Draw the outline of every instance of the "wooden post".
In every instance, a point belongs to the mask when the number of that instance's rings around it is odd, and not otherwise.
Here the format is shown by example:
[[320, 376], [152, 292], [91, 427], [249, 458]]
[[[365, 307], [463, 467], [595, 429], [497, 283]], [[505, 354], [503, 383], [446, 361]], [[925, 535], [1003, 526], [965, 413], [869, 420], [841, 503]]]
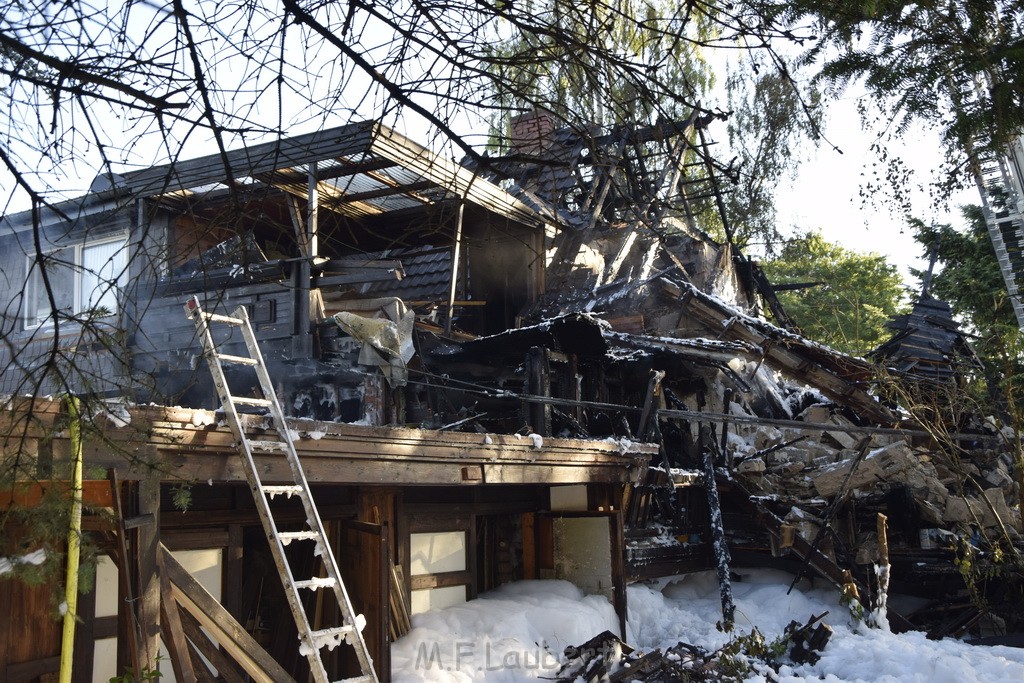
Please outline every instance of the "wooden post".
[[459, 205], [457, 215], [457, 219], [452, 252], [451, 274], [444, 332], [447, 337], [451, 334], [454, 312], [454, 308], [461, 255], [465, 201], [461, 201]]
[[138, 508], [141, 515], [151, 515], [151, 522], [140, 527], [137, 554], [139, 587], [136, 592], [138, 596], [138, 616], [141, 634], [139, 660], [144, 671], [157, 671], [159, 650], [161, 587], [157, 561], [160, 544], [159, 529], [160, 495], [160, 485], [159, 474], [154, 472], [145, 480], [140, 483]]
[[609, 522], [611, 526], [611, 567], [613, 587], [614, 606], [619, 620], [621, 638], [626, 639], [626, 625], [628, 604], [626, 586], [624, 522], [622, 510], [620, 508], [615, 510], [613, 514], [609, 516]]
[[119, 583], [118, 594], [119, 598], [118, 615], [117, 672], [121, 673], [126, 667], [130, 667], [135, 677], [141, 681], [142, 667], [140, 660], [139, 623], [137, 604], [135, 597], [137, 558], [132, 553], [139, 547], [137, 529], [129, 530], [124, 522], [129, 516], [135, 517], [138, 510], [138, 481], [124, 482], [125, 487], [129, 492], [127, 498], [130, 508], [126, 508], [122, 499], [122, 486], [115, 469], [109, 469], [108, 474], [112, 488], [118, 527], [117, 533], [116, 555]]
[[636, 433], [637, 437], [640, 441], [646, 441], [648, 434], [652, 431], [651, 424], [652, 410], [654, 410], [654, 421], [658, 419], [654, 405], [656, 398], [661, 394], [660, 385], [665, 375], [665, 371], [651, 370], [648, 387], [642, 412]]
[[[551, 392], [550, 373], [550, 351], [543, 347], [531, 347], [528, 356], [528, 393], [540, 397], [549, 397]], [[527, 402], [527, 416], [531, 429], [538, 434], [546, 437], [551, 435], [551, 407], [549, 403]]]
[[700, 446], [702, 451], [706, 491], [710, 510], [712, 543], [719, 579], [723, 618], [722, 624], [724, 632], [731, 632], [734, 624], [734, 613], [735, 609], [732, 596], [729, 566], [731, 560], [729, 550], [726, 542], [721, 509], [715, 474], [715, 466], [714, 441], [709, 426], [703, 423], [700, 427]]
[[523, 570], [523, 580], [530, 580], [538, 578], [537, 569], [536, 549], [535, 526], [535, 513], [531, 512], [522, 513]]
[[303, 243], [300, 243], [300, 254], [310, 259], [318, 256], [318, 218], [319, 200], [318, 187], [318, 166], [316, 161], [312, 161], [308, 167], [307, 221]]
[[888, 628], [887, 609], [887, 597], [890, 580], [890, 562], [887, 535], [887, 516], [879, 512], [876, 519], [876, 526], [878, 538], [879, 559], [875, 569], [878, 585], [878, 589], [874, 607], [871, 617], [872, 625], [881, 628]]
[[308, 358], [312, 356], [312, 343], [310, 305], [312, 265], [313, 258], [317, 255], [318, 245], [318, 195], [317, 166], [314, 161], [309, 166], [307, 206], [307, 218], [305, 226], [298, 236], [298, 260], [294, 265], [292, 273], [293, 299], [293, 307], [292, 354], [293, 358]]
[[241, 603], [243, 580], [243, 559], [244, 555], [242, 526], [238, 524], [228, 524], [228, 544], [225, 550], [223, 573], [223, 593], [222, 604], [234, 618], [243, 624], [246, 617]]

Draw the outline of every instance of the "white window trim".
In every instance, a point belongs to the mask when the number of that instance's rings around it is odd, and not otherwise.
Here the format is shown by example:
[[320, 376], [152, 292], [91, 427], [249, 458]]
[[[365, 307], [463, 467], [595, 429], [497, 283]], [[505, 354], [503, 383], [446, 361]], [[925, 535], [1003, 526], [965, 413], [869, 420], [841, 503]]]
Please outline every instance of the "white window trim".
[[[86, 247], [100, 246], [112, 243], [121, 243], [124, 249], [128, 248], [129, 233], [126, 232], [96, 239], [87, 239], [66, 245], [49, 245], [52, 247], [43, 253], [47, 255], [73, 247], [73, 290], [72, 294], [73, 308], [73, 314], [81, 313], [83, 309], [83, 294], [82, 289], [83, 267], [83, 252]], [[38, 313], [35, 321], [30, 321], [28, 307], [36, 295], [35, 288], [36, 276], [35, 271], [39, 266], [34, 255], [26, 255], [26, 263], [25, 294], [22, 315], [22, 329], [26, 331], [42, 329], [53, 327], [54, 323], [53, 316], [49, 316], [43, 321], [38, 321]], [[116, 315], [119, 311], [115, 310], [112, 315]], [[126, 253], [125, 257], [126, 265], [128, 260]]]

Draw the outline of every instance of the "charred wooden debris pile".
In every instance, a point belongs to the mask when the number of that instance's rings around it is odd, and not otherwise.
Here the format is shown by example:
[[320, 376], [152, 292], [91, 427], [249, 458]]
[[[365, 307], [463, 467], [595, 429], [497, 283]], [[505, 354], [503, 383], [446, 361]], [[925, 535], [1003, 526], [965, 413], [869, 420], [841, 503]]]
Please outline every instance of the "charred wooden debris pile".
[[[947, 305], [922, 292], [911, 313], [892, 321], [893, 337], [867, 361], [839, 353], [765, 320], [768, 311], [781, 326], [789, 323], [764, 275], [729, 243], [719, 244], [695, 227], [692, 204], [718, 196], [714, 167], [703, 169], [698, 182], [683, 164], [679, 175], [647, 173], [648, 186], [663, 187], [673, 203], [637, 198], [594, 206], [601, 197], [616, 197], [624, 181], [578, 172], [601, 153], [618, 159], [625, 178], [643, 175], [629, 153], [658, 137], [646, 129], [631, 137], [590, 138], [558, 131], [528, 150], [560, 160], [564, 165], [519, 170], [521, 186], [577, 218], [590, 209], [590, 222], [554, 236], [544, 294], [522, 316], [539, 324], [466, 344], [444, 360], [507, 356], [522, 377], [523, 425], [536, 432], [584, 436], [603, 435], [659, 442], [662, 455], [626, 495], [627, 570], [637, 579], [725, 565], [735, 562], [786, 567], [798, 574], [822, 576], [846, 592], [857, 586], [868, 607], [877, 599], [876, 563], [885, 552], [892, 565], [891, 590], [928, 600], [892, 616], [894, 628], [924, 628], [937, 636], [1020, 631], [1021, 555], [1020, 471], [1013, 432], [968, 409], [960, 396], [963, 373], [978, 366]], [[887, 548], [879, 548], [878, 514], [888, 518]]]
[[[368, 241], [358, 256], [337, 255], [313, 266], [313, 354], [305, 364], [290, 360], [281, 388], [296, 417], [521, 436], [540, 449], [546, 436], [659, 443], [660, 453], [620, 501], [626, 527], [626, 572], [634, 580], [717, 567], [727, 584], [729, 561], [782, 566], [870, 594], [878, 551], [876, 513], [887, 515], [893, 587], [937, 600], [907, 624], [931, 628], [935, 634], [962, 633], [995, 604], [1020, 605], [1020, 582], [985, 579], [1020, 574], [1020, 469], [1009, 444], [1015, 437], [941, 399], [957, 393], [956, 359], [966, 346], [942, 307], [924, 294], [914, 313], [894, 322], [896, 334], [873, 362], [839, 353], [786, 328], [789, 321], [756, 263], [699, 229], [697, 215], [717, 212], [729, 235], [719, 181], [732, 170], [713, 163], [703, 142], [707, 120], [696, 117], [637, 129], [559, 130], [541, 113], [513, 120], [513, 151], [474, 171], [515, 199], [516, 213], [497, 220], [493, 202], [481, 209], [454, 210], [424, 238], [420, 216], [403, 206], [401, 239]], [[265, 353], [271, 363], [296, 349], [294, 335], [284, 328]], [[275, 309], [254, 302], [253, 320], [274, 332]], [[906, 398], [935, 407], [905, 419]], [[1024, 613], [1011, 611], [986, 623], [994, 629]], [[545, 219], [540, 235], [526, 207]]]
[[832, 635], [831, 627], [821, 621], [828, 612], [812, 617], [803, 625], [793, 620], [778, 638], [768, 641], [756, 628], [748, 634], [735, 637], [722, 647], [712, 652], [698, 645], [682, 642], [672, 647], [644, 652], [637, 650], [606, 631], [579, 646], [569, 646], [565, 651], [566, 662], [559, 671], [556, 680], [564, 682], [582, 681], [588, 683], [625, 681], [658, 682], [681, 681], [745, 681], [749, 676], [778, 670], [784, 664], [816, 663]]
[[[702, 202], [715, 211], [720, 189], [705, 150], [691, 142], [708, 122], [694, 119], [657, 127], [597, 134], [532, 125], [546, 135], [520, 138], [518, 155], [493, 163], [493, 178], [525, 201], [551, 207], [564, 226], [548, 238], [544, 289], [516, 313], [517, 327], [483, 337], [458, 333], [460, 320], [472, 321], [472, 306], [450, 319], [418, 315], [415, 326], [415, 357], [408, 362], [409, 381], [402, 392], [382, 392], [390, 418], [442, 429], [513, 433], [541, 442], [545, 436], [624, 439], [660, 443], [661, 453], [622, 500], [627, 536], [626, 572], [635, 580], [718, 566], [727, 584], [728, 562], [781, 566], [800, 574], [822, 576], [841, 589], [857, 586], [870, 606], [875, 589], [874, 564], [878, 559], [877, 513], [888, 516], [892, 589], [932, 599], [906, 622], [895, 616], [894, 627], [923, 627], [938, 635], [999, 631], [1017, 617], [1013, 607], [996, 616], [990, 609], [1006, 601], [1019, 606], [1020, 582], [985, 578], [1018, 576], [1021, 526], [1019, 468], [1009, 447], [1013, 436], [978, 417], [947, 409], [969, 350], [944, 304], [923, 293], [913, 313], [893, 321], [894, 336], [870, 362], [840, 353], [765, 320], [766, 311], [782, 324], [789, 321], [756, 263], [699, 230], [694, 217]], [[437, 251], [409, 252], [401, 296], [430, 300], [415, 288], [445, 288], [450, 265]], [[903, 405], [910, 399], [937, 407], [907, 415]]]

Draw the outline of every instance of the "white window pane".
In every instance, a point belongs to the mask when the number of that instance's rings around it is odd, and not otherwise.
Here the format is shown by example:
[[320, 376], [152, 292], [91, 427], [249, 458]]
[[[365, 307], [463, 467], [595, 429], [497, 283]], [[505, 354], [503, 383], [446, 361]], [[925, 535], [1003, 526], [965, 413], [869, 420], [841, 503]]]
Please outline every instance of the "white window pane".
[[29, 274], [26, 288], [25, 323], [27, 328], [52, 321], [50, 303], [42, 277], [42, 269], [44, 268], [58, 309], [70, 314], [73, 310], [75, 286], [74, 257], [74, 247], [69, 247], [45, 254], [42, 266], [33, 259], [28, 260]]
[[452, 586], [431, 589], [415, 590], [411, 591], [411, 600], [410, 611], [412, 615], [417, 615], [432, 609], [443, 609], [455, 605], [467, 602], [467, 591], [465, 585]]
[[466, 547], [466, 533], [462, 531], [451, 531], [449, 532], [417, 533], [410, 534], [410, 571], [411, 575], [428, 574], [467, 570]]
[[118, 241], [83, 246], [82, 253], [81, 297], [82, 304], [79, 310], [84, 311], [101, 308], [112, 314], [117, 311], [117, 293], [124, 279], [125, 261], [125, 244]]

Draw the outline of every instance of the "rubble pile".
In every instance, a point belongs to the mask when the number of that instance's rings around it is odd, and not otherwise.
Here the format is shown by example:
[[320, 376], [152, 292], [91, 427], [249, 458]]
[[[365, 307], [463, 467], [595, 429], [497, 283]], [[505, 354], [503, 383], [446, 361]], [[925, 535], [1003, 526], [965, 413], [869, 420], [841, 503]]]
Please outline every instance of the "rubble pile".
[[711, 651], [699, 646], [683, 642], [663, 650], [655, 649], [645, 653], [633, 648], [607, 630], [579, 646], [571, 646], [565, 649], [566, 662], [560, 669], [556, 680], [567, 683], [581, 681], [586, 683], [626, 681], [659, 682], [692, 681], [726, 681], [743, 680], [751, 674], [763, 674], [768, 670], [777, 672], [782, 664], [816, 663], [831, 637], [833, 629], [820, 621], [828, 612], [812, 617], [803, 625], [793, 620], [778, 638], [768, 641], [756, 628], [749, 634], [739, 635], [717, 650]]
[[[752, 492], [781, 504], [793, 506], [785, 518], [804, 538], [815, 538], [822, 522], [813, 513], [838, 496], [858, 501], [875, 500], [899, 492], [913, 500], [911, 515], [917, 522], [918, 532], [912, 539], [904, 539], [911, 545], [930, 550], [949, 532], [979, 532], [986, 536], [1015, 542], [1021, 540], [1020, 485], [1014, 478], [1010, 453], [994, 449], [995, 439], [984, 442], [984, 448], [968, 443], [954, 455], [919, 437], [911, 438], [888, 433], [860, 434], [854, 425], [822, 403], [807, 408], [797, 419], [815, 425], [828, 425], [820, 431], [763, 425], [739, 425], [731, 442], [736, 474]], [[861, 552], [863, 563], [871, 561]]]

